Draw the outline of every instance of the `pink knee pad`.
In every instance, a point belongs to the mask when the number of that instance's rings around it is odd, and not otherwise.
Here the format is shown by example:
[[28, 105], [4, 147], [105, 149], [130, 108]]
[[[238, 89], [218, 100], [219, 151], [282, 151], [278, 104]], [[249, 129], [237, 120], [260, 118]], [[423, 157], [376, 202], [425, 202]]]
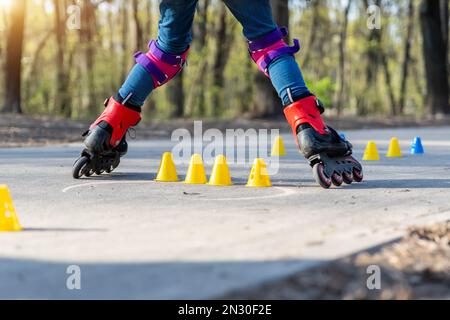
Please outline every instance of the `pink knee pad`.
[[298, 39], [294, 39], [294, 46], [288, 46], [283, 38], [287, 36], [288, 32], [287, 28], [283, 27], [275, 30], [267, 35], [257, 40], [248, 42], [249, 46], [249, 51], [253, 61], [257, 64], [259, 69], [266, 74], [267, 77], [270, 77], [268, 70], [270, 63], [277, 58], [282, 55], [288, 54], [293, 55], [300, 51], [300, 44]]
[[145, 54], [141, 52], [137, 52], [135, 55], [136, 62], [144, 67], [151, 76], [154, 83], [154, 88], [157, 88], [163, 85], [173, 78], [182, 70], [186, 63], [189, 48], [183, 53], [179, 55], [169, 54], [158, 48], [156, 41], [152, 40], [149, 44], [149, 51]]

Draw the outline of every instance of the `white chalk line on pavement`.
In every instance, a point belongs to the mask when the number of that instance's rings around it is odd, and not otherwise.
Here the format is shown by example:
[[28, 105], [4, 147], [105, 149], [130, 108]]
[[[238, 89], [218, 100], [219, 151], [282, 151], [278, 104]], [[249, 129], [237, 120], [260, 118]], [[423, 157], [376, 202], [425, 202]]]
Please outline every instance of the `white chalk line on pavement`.
[[[281, 191], [281, 193], [266, 195], [259, 196], [245, 197], [218, 198], [199, 198], [196, 200], [211, 201], [243, 201], [269, 199], [276, 198], [285, 197], [296, 194], [297, 192], [294, 187], [290, 188], [286, 187], [277, 187], [275, 186], [272, 188]], [[102, 185], [121, 184], [140, 184], [157, 183], [154, 181], [100, 181], [96, 182], [92, 182], [80, 184], [69, 186], [61, 190], [63, 193], [67, 193], [67, 192], [78, 188], [82, 188]]]
[[74, 185], [62, 189], [62, 192], [65, 193], [74, 189], [86, 187], [91, 186], [103, 185], [116, 184], [144, 184], [151, 183], [154, 181], [100, 181], [96, 182], [92, 182]]
[[270, 199], [275, 198], [286, 197], [297, 193], [296, 191], [291, 188], [281, 187], [273, 187], [273, 189], [276, 189], [281, 191], [282, 193], [272, 195], [268, 195], [251, 197], [228, 198], [215, 198], [211, 199], [211, 198], [198, 199], [198, 200], [211, 201], [233, 201], [238, 200], [236, 201], [246, 200], [244, 201], [251, 200], [255, 200]]

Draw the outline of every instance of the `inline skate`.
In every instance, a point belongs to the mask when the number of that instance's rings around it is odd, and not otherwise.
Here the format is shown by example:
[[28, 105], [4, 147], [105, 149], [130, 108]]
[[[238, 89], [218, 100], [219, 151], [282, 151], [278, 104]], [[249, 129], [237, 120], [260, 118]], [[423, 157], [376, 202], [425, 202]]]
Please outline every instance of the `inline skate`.
[[104, 102], [105, 110], [83, 135], [84, 139], [85, 148], [82, 152], [80, 157], [75, 161], [72, 172], [73, 178], [78, 179], [84, 176], [89, 177], [95, 174], [99, 175], [112, 172], [120, 164], [120, 158], [127, 153], [128, 147], [126, 136], [128, 129], [137, 125], [141, 119], [140, 113], [142, 108], [129, 105], [124, 101], [118, 103], [119, 98], [111, 97]]
[[324, 111], [323, 105], [318, 98], [313, 95], [308, 95], [286, 107], [284, 112], [288, 121], [292, 128], [298, 147], [313, 169], [313, 175], [317, 183], [324, 188], [328, 189], [333, 185], [340, 186], [344, 183], [349, 184], [363, 181], [363, 170], [362, 166], [352, 155], [352, 144], [344, 139], [332, 128], [326, 125], [321, 116]]

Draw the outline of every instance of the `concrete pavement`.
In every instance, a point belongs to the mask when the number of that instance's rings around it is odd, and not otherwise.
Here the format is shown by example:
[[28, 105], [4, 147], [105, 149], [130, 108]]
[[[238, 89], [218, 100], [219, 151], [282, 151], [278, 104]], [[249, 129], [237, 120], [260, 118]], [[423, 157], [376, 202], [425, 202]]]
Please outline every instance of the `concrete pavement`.
[[[130, 152], [113, 175], [80, 180], [71, 179], [71, 168], [82, 147], [78, 144], [60, 145], [38, 148], [0, 149], [0, 183], [10, 187], [21, 223], [27, 230], [19, 233], [0, 233], [0, 298], [101, 298], [186, 299], [215, 297], [237, 288], [250, 286], [269, 280], [394, 239], [402, 235], [408, 226], [450, 219], [450, 127], [436, 128], [369, 130], [347, 131], [345, 136], [354, 143], [356, 156], [360, 159], [367, 140], [376, 140], [381, 154], [386, 153], [388, 140], [393, 136], [399, 137], [405, 156], [401, 159], [387, 159], [383, 156], [380, 162], [364, 163], [366, 182], [336, 189], [324, 190], [314, 184], [309, 166], [296, 152], [291, 136], [284, 135], [288, 156], [282, 159], [280, 172], [272, 177], [273, 189], [250, 189], [244, 187], [250, 168], [239, 165], [230, 167], [236, 185], [232, 187], [194, 186], [180, 183], [161, 184], [153, 182], [161, 154], [173, 146], [169, 139], [131, 142]], [[80, 265], [82, 290], [67, 290], [66, 285], [68, 265]], [[410, 156], [406, 154], [415, 135], [421, 135], [427, 152], [424, 156]], [[185, 174], [188, 162], [177, 163], [180, 176]]]

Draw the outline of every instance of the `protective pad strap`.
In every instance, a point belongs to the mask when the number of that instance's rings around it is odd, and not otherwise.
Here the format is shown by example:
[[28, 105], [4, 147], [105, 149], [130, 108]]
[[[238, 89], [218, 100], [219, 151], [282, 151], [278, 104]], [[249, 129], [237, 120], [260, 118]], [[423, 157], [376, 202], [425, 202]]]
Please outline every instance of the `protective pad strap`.
[[145, 54], [141, 52], [137, 52], [134, 57], [136, 62], [144, 67], [148, 73], [152, 76], [153, 80], [160, 86], [168, 80], [168, 75], [161, 71], [155, 63]]
[[259, 62], [259, 64], [260, 68], [267, 72], [269, 64], [278, 57], [285, 54], [289, 54], [293, 55], [300, 51], [300, 44], [298, 39], [294, 39], [294, 46], [287, 46], [287, 45], [271, 51], [264, 55], [264, 59]]
[[138, 64], [142, 65], [151, 76], [154, 82], [154, 87], [156, 88], [166, 83], [178, 74], [182, 69], [186, 63], [187, 56], [189, 48], [183, 53], [179, 55], [165, 53], [165, 52], [158, 48], [156, 41], [152, 40], [149, 44], [149, 51], [145, 54], [141, 52], [137, 52], [135, 55], [135, 59]]
[[282, 28], [278, 28], [267, 35], [257, 40], [252, 41], [248, 41], [249, 45], [249, 50], [252, 52], [256, 51], [261, 50], [270, 46], [282, 39], [288, 35], [288, 29], [285, 27], [280, 27]]
[[255, 63], [258, 65], [259, 69], [263, 72], [269, 77], [268, 69], [271, 63], [277, 58], [281, 56], [286, 54], [293, 55], [300, 51], [300, 43], [298, 39], [294, 39], [294, 46], [289, 46], [282, 40], [288, 33], [288, 29], [284, 27], [277, 29], [265, 36], [257, 40], [253, 41], [249, 41], [249, 48], [250, 54]]

